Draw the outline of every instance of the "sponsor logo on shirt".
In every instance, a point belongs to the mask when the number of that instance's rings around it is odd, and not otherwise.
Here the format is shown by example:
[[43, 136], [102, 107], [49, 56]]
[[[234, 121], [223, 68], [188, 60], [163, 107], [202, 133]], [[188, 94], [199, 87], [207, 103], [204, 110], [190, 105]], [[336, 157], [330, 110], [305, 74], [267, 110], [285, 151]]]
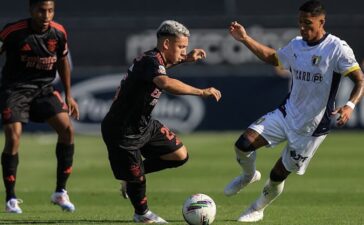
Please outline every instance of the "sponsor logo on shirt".
[[305, 81], [316, 83], [318, 83], [322, 82], [323, 78], [322, 74], [318, 73], [313, 74], [310, 72], [293, 69], [293, 72], [295, 79]]
[[151, 107], [152, 106], [155, 106], [157, 104], [158, 100], [160, 97], [162, 93], [158, 88], [155, 88], [153, 92], [151, 93], [151, 97], [155, 98], [150, 102]]
[[26, 67], [29, 68], [34, 68], [40, 70], [52, 70], [54, 65], [57, 61], [57, 57], [56, 56], [44, 57], [36, 57], [32, 56], [22, 55], [21, 57], [21, 61], [26, 63]]

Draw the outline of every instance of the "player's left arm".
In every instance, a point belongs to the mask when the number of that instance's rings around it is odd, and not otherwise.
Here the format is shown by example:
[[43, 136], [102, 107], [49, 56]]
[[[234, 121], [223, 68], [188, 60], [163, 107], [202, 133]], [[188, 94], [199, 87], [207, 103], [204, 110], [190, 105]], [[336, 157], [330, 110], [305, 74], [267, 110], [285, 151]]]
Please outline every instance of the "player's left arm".
[[78, 105], [71, 95], [71, 70], [67, 55], [58, 60], [57, 65], [58, 71], [64, 88], [65, 96], [65, 100], [69, 110], [69, 115], [78, 120], [79, 118], [79, 112]]
[[351, 117], [351, 116], [356, 104], [359, 103], [363, 95], [364, 91], [364, 76], [360, 68], [351, 72], [347, 75], [354, 83], [354, 86], [351, 92], [349, 100], [345, 105], [339, 108], [333, 112], [333, 115], [338, 114], [339, 114], [339, 116], [337, 120], [337, 124], [338, 126], [342, 126], [346, 124]]

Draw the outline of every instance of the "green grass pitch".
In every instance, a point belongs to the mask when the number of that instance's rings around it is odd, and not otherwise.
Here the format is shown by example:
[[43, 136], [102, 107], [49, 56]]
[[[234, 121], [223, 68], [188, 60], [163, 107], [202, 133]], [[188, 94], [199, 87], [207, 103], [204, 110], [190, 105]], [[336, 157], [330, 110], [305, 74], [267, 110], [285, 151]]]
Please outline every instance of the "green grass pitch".
[[[68, 184], [68, 189], [71, 199], [76, 206], [76, 213], [64, 213], [56, 206], [50, 205], [50, 196], [54, 189], [56, 160], [54, 150], [56, 135], [25, 134], [22, 138], [16, 190], [19, 198], [23, 199], [23, 215], [4, 214], [4, 186], [0, 185], [0, 200], [2, 204], [0, 210], [0, 224], [132, 224], [133, 210], [129, 201], [121, 198], [119, 194], [119, 183], [114, 179], [108, 164], [105, 146], [99, 136], [77, 136], [73, 173]], [[283, 194], [270, 206], [265, 211], [264, 221], [254, 224], [279, 225], [364, 225], [364, 157], [363, 132], [342, 132], [336, 131], [329, 135], [317, 152], [304, 176], [292, 175], [288, 178]], [[240, 170], [234, 159], [233, 144], [240, 134], [235, 132], [223, 132], [219, 133], [195, 133], [181, 136], [182, 141], [189, 149], [190, 161], [181, 168], [167, 170], [147, 176], [147, 193], [150, 209], [172, 224], [185, 224], [181, 214], [182, 203], [190, 195], [196, 193], [204, 193], [212, 197], [217, 205], [217, 215], [214, 224], [219, 225], [240, 224], [234, 221], [248, 205], [258, 197], [271, 168], [279, 156], [283, 145], [271, 149], [263, 148], [258, 150], [257, 167], [262, 173], [262, 180], [249, 186], [238, 195], [228, 198], [223, 195], [223, 190], [226, 184], [239, 173]], [[2, 148], [4, 141], [3, 136], [0, 141]]]

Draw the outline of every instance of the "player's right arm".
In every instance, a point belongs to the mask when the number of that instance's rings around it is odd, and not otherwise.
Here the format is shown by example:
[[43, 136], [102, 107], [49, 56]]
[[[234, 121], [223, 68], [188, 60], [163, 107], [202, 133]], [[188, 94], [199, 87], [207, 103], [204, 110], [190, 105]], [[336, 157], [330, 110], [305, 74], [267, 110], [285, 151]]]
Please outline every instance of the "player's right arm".
[[201, 89], [194, 87], [176, 79], [171, 78], [165, 75], [159, 75], [161, 76], [156, 76], [153, 80], [154, 83], [160, 88], [167, 91], [168, 92], [175, 95], [193, 95], [205, 97], [211, 97], [215, 98], [216, 101], [219, 101], [221, 97], [221, 92], [213, 87], [210, 87], [205, 89]]
[[278, 66], [279, 64], [276, 54], [276, 50], [269, 47], [258, 42], [249, 36], [246, 31], [244, 27], [236, 21], [235, 21], [230, 24], [229, 31], [232, 37], [238, 41], [241, 42], [252, 52], [260, 59], [265, 62], [274, 66]]

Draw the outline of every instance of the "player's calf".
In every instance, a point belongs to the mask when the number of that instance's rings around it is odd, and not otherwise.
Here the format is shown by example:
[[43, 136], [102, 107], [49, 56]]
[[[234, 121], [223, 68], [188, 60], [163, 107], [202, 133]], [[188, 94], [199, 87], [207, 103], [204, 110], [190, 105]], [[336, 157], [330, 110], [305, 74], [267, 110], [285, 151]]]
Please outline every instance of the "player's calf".
[[146, 174], [159, 171], [164, 169], [171, 168], [175, 168], [179, 167], [183, 165], [187, 162], [189, 158], [188, 153], [185, 159], [179, 160], [165, 160], [157, 158], [147, 159], [143, 161], [145, 173]]

